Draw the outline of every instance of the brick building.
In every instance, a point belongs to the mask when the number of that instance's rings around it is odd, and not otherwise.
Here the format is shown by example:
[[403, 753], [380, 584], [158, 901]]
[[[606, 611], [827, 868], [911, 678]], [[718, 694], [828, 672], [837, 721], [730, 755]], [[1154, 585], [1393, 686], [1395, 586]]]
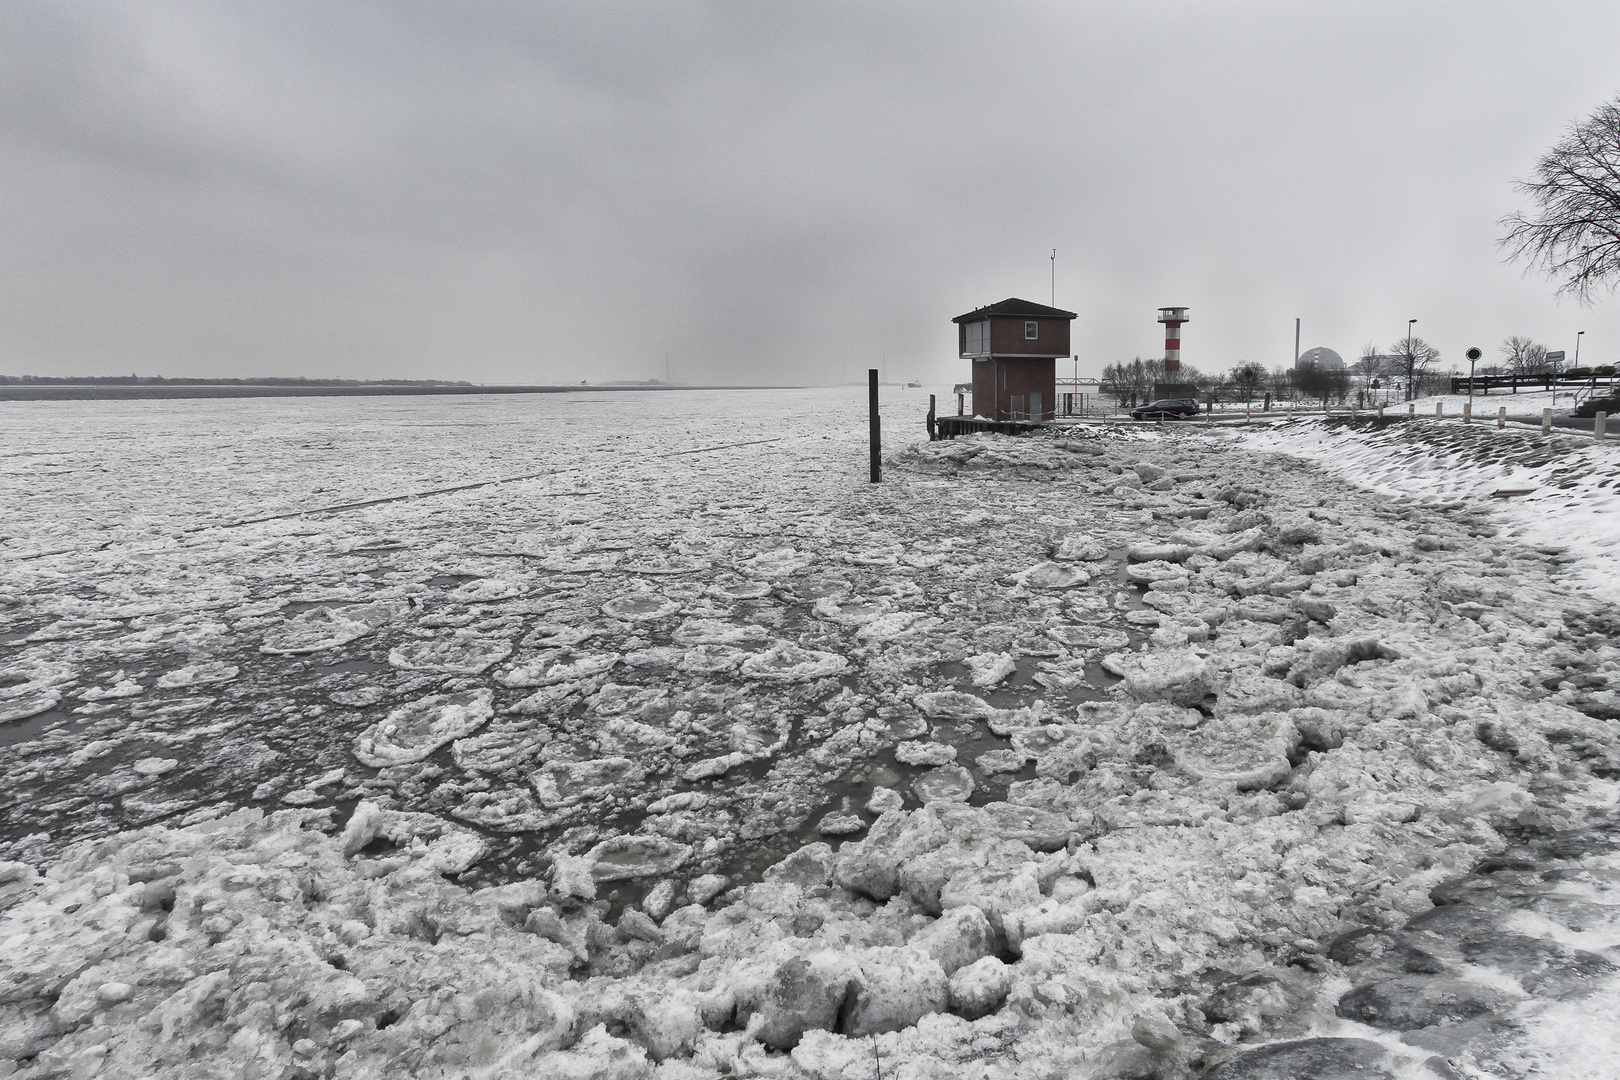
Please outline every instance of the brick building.
[[959, 356], [972, 360], [973, 414], [995, 420], [1050, 420], [1056, 416], [1055, 360], [1070, 356], [1070, 324], [1077, 314], [1013, 297], [953, 318], [959, 329]]

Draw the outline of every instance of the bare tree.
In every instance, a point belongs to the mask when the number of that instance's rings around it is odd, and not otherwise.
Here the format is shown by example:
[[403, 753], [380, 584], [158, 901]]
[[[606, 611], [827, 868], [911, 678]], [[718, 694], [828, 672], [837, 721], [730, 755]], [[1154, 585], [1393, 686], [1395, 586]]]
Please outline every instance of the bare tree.
[[1383, 366], [1389, 358], [1378, 352], [1376, 344], [1369, 342], [1363, 346], [1361, 353], [1354, 366], [1355, 371], [1359, 374], [1365, 384], [1370, 386], [1372, 380], [1380, 374]]
[[1389, 348], [1389, 358], [1396, 371], [1405, 373], [1406, 385], [1406, 400], [1412, 400], [1416, 383], [1427, 375], [1428, 371], [1440, 358], [1440, 351], [1418, 337], [1406, 338], [1399, 338]]
[[1263, 365], [1256, 362], [1244, 362], [1230, 370], [1229, 381], [1236, 394], [1240, 395], [1246, 404], [1250, 403], [1265, 379], [1267, 374]]
[[1518, 375], [1531, 374], [1540, 374], [1548, 369], [1547, 348], [1527, 337], [1515, 335], [1505, 339], [1499, 348], [1502, 364], [1510, 373]]
[[1103, 370], [1101, 384], [1103, 391], [1113, 395], [1121, 406], [1145, 403], [1155, 380], [1154, 363], [1162, 370], [1162, 361], [1144, 361], [1138, 356], [1133, 361], [1108, 364]]
[[1563, 138], [1537, 162], [1532, 178], [1514, 183], [1534, 204], [1530, 213], [1516, 212], [1500, 222], [1508, 230], [1499, 242], [1511, 256], [1559, 281], [1557, 293], [1574, 295], [1582, 304], [1590, 304], [1594, 290], [1607, 288], [1611, 293], [1620, 279], [1620, 97], [1599, 107], [1592, 116], [1572, 126]]
[[1314, 364], [1305, 364], [1296, 369], [1294, 381], [1299, 392], [1308, 398], [1321, 400], [1326, 406], [1335, 396], [1342, 402], [1348, 389], [1348, 374], [1341, 369], [1323, 369]]

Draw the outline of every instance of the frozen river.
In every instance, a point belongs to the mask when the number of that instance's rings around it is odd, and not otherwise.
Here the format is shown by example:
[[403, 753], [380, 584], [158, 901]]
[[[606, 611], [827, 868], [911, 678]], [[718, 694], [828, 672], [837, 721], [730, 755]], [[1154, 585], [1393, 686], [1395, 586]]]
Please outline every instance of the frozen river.
[[[138, 1060], [169, 1076], [200, 1060], [261, 1075], [856, 1076], [881, 1059], [914, 1076], [1273, 1076], [1326, 1060], [1322, 1076], [1436, 1075], [1436, 1057], [1527, 1076], [1583, 1011], [1613, 1012], [1614, 811], [1620, 768], [1613, 611], [1566, 587], [1567, 551], [1518, 543], [1486, 498], [1399, 491], [1425, 451], [1302, 420], [1264, 435], [1198, 425], [925, 443], [926, 391], [886, 389], [887, 479], [867, 484], [864, 389], [520, 397], [56, 403], [0, 405], [0, 859], [0, 889], [17, 958], [0, 964], [0, 1047], [30, 1075], [75, 1075]], [[1570, 1014], [1570, 984], [1520, 979], [1507, 936], [1566, 951], [1590, 1000]], [[1437, 1043], [1405, 1034], [1482, 1017], [1519, 1025]], [[1554, 473], [1577, 451], [1492, 443], [1490, 470], [1506, 448]], [[1459, 902], [1481, 918], [1440, 932], [1419, 919]], [[1457, 458], [1498, 435], [1475, 429], [1433, 451]], [[1485, 858], [1543, 884], [1497, 889]], [[1330, 434], [1341, 467], [1313, 466]]]

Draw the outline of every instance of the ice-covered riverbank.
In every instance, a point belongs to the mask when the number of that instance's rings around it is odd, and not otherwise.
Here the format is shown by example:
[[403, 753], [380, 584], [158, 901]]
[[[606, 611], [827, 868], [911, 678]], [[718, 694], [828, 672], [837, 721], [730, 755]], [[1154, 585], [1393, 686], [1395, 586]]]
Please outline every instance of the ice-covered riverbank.
[[[0, 1045], [23, 1075], [148, 1075], [1001, 1076], [1527, 1075], [1553, 1061], [1564, 1075], [1603, 1075], [1618, 941], [1614, 609], [1565, 586], [1566, 560], [1508, 540], [1487, 500], [1379, 499], [1242, 431], [1183, 429], [1042, 439], [968, 439], [895, 451], [882, 487], [862, 484], [859, 413], [828, 398], [853, 437], [839, 442], [765, 397], [725, 415], [721, 439], [680, 409], [645, 416], [636, 458], [595, 445], [590, 429], [448, 403], [375, 412], [343, 402], [291, 433], [262, 411], [242, 463], [189, 512], [168, 498], [212, 476], [213, 461], [179, 452], [192, 432], [134, 432], [135, 460], [169, 467], [120, 489], [83, 469], [137, 469], [71, 439], [50, 484], [24, 472], [43, 500], [7, 541], [4, 697], [16, 740], [0, 760], [7, 800]], [[515, 473], [513, 442], [578, 473], [290, 522], [181, 534], [191, 520], [230, 522], [309, 503], [326, 504]], [[375, 477], [342, 467], [349, 455], [370, 455]]]

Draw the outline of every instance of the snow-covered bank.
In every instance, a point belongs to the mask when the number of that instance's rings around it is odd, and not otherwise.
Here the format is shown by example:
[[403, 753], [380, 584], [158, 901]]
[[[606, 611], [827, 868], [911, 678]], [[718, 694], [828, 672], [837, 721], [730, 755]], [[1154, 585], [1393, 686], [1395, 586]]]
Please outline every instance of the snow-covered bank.
[[[597, 459], [590, 432], [547, 431], [605, 466], [570, 507], [502, 487], [316, 519], [137, 541], [8, 565], [4, 702], [57, 701], [2, 758], [10, 857], [1, 887], [0, 1046], [21, 1075], [497, 1076], [1072, 1077], [1445, 1075], [1444, 1068], [1602, 1075], [1605, 1031], [1580, 1019], [1613, 1013], [1617, 918], [1614, 609], [1566, 586], [1565, 562], [1502, 537], [1484, 503], [1383, 501], [1240, 430], [1187, 428], [915, 445], [891, 455], [885, 485], [865, 486], [857, 409], [843, 444], [770, 404], [717, 421], [733, 438], [705, 439], [686, 413], [642, 418], [656, 450], [784, 435], [799, 441], [655, 461]], [[467, 412], [410, 412], [421, 424], [457, 422], [453, 455], [499, 447], [517, 423], [481, 434]], [[283, 475], [365, 489], [300, 444], [275, 448]], [[340, 442], [355, 414], [337, 409], [308, 443]], [[252, 517], [248, 498], [220, 496], [217, 514]], [[418, 440], [401, 452], [449, 473]]]
[[1620, 602], [1620, 441], [1595, 442], [1590, 436], [1560, 432], [1548, 437], [1520, 428], [1497, 429], [1491, 424], [1343, 422], [1297, 422], [1255, 431], [1246, 437], [1251, 446], [1284, 452], [1315, 462], [1351, 483], [1376, 493], [1426, 506], [1459, 500], [1468, 506], [1489, 508], [1508, 536], [1566, 560], [1565, 576], [1573, 588], [1589, 591], [1611, 603]]

